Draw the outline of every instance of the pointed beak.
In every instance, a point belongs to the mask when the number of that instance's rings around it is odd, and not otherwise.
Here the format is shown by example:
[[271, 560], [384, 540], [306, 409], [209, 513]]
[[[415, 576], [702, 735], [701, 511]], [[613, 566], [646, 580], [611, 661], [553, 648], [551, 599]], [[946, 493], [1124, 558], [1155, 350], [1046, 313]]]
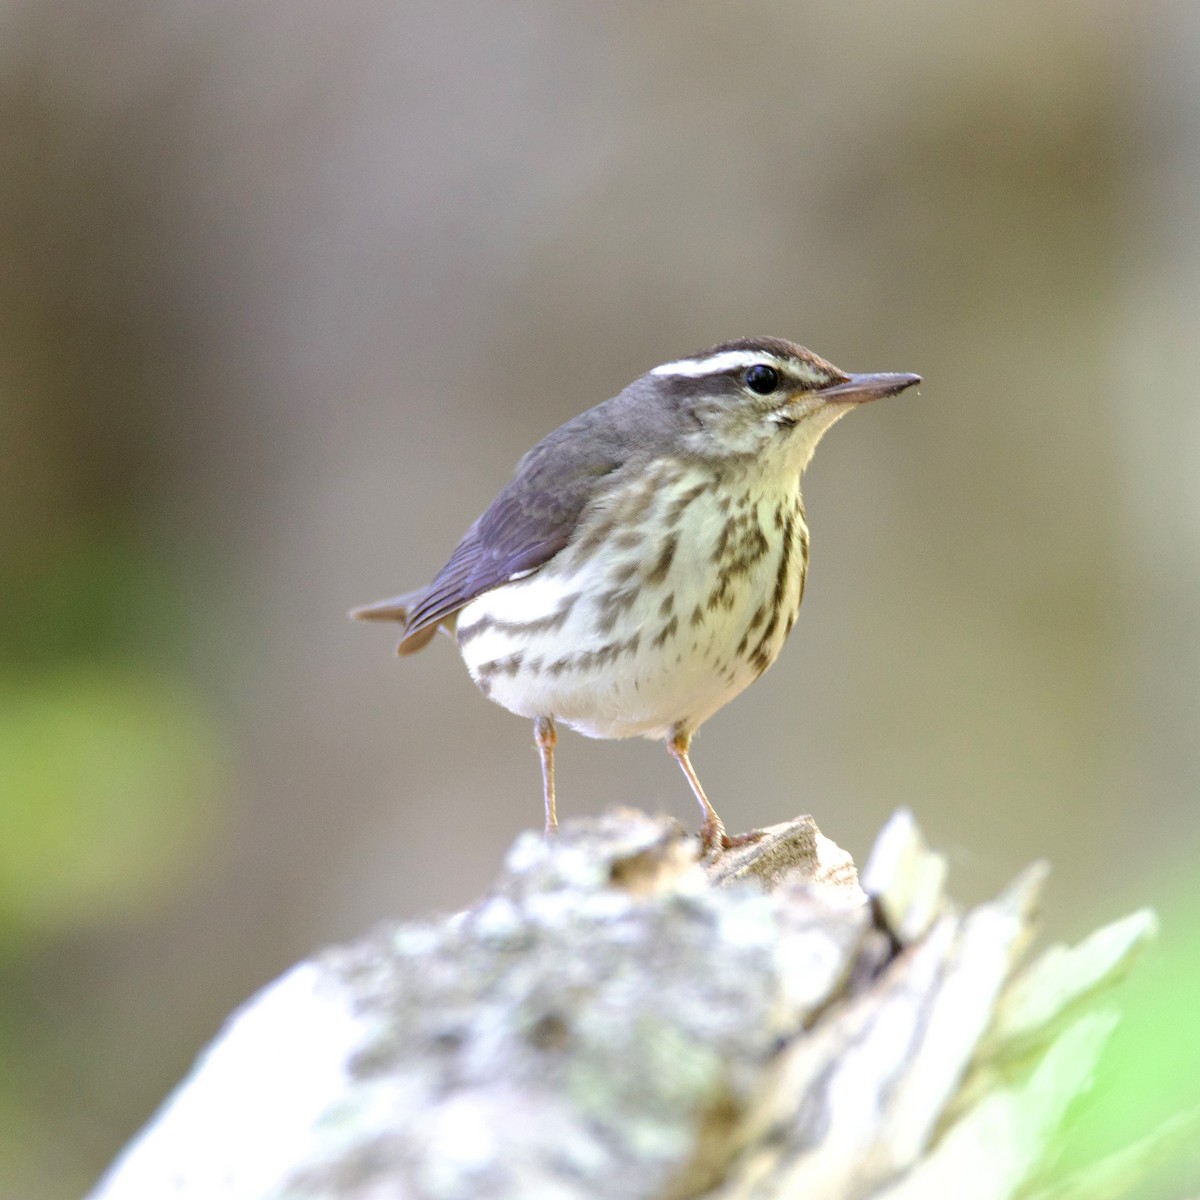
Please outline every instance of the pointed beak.
[[894, 395], [910, 387], [922, 383], [920, 375], [906, 373], [852, 374], [848, 380], [820, 390], [816, 394], [826, 401], [836, 403], [861, 403]]

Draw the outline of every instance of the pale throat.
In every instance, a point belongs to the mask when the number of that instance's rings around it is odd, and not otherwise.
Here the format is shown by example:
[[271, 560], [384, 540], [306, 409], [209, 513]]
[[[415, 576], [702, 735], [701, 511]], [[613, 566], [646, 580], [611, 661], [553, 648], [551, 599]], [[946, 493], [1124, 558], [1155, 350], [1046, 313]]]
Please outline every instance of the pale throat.
[[[786, 422], [793, 410], [785, 408], [750, 421], [714, 423], [715, 428], [703, 427], [688, 433], [682, 438], [684, 449], [703, 459], [743, 460], [747, 469], [762, 476], [765, 486], [769, 487], [774, 478], [801, 474], [811, 461], [817, 445], [828, 430], [849, 411], [852, 405], [802, 401], [797, 405], [798, 417], [793, 425]], [[720, 453], [714, 453], [714, 447], [720, 447]]]
[[807, 415], [790, 429], [786, 451], [790, 466], [800, 473], [806, 469], [818, 444], [826, 431], [846, 414], [851, 406], [840, 404], [823, 404], [817, 410]]

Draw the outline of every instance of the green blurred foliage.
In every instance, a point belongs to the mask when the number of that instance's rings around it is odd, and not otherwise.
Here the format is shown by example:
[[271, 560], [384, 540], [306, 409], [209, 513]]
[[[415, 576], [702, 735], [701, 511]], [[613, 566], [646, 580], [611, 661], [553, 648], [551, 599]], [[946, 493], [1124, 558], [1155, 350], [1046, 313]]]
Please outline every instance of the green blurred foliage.
[[[1086, 929], [1148, 902], [1160, 908], [1164, 934], [1116, 997], [1125, 1011], [1064, 1163], [1121, 1146], [1200, 1093], [1195, 855], [1198, 587], [1193, 366], [1163, 371], [1194, 338], [1194, 111], [1188, 10], [1108, 5], [192, 5], [116, 0], [81, 6], [22, 0], [0, 7], [0, 1077], [0, 1196], [53, 1200], [79, 1194], [178, 1077], [232, 1005], [297, 955], [388, 913], [464, 904], [486, 883], [511, 832], [537, 815], [528, 736], [474, 693], [446, 647], [401, 672], [340, 618], [351, 603], [420, 583], [533, 439], [654, 362], [740, 332], [795, 335], [848, 368], [920, 370], [929, 386], [822, 448], [810, 498], [820, 560], [788, 660], [712, 726], [703, 774], [734, 820], [782, 819], [797, 794], [831, 836], [861, 852], [890, 807], [910, 803], [935, 844], [960, 848], [952, 890], [967, 901], [994, 894], [1017, 863], [1046, 853], [1062, 890], [1047, 919]], [[575, 815], [592, 773], [595, 798], [690, 804], [650, 749], [573, 743], [563, 757]]]
[[[1094, 1163], [1152, 1133], [1172, 1117], [1200, 1107], [1200, 1039], [1197, 1035], [1197, 998], [1200, 994], [1200, 910], [1195, 893], [1193, 868], [1172, 877], [1175, 894], [1162, 908], [1163, 934], [1135, 964], [1131, 976], [1120, 984], [1114, 997], [1122, 1013], [1120, 1023], [1098, 1065], [1091, 1091], [1078, 1102], [1075, 1126], [1070, 1130], [1060, 1168], [1064, 1171]], [[1200, 1177], [1200, 1145], [1192, 1135], [1165, 1147], [1161, 1162], [1134, 1195], [1138, 1197], [1182, 1196]]]
[[224, 772], [221, 748], [211, 717], [178, 679], [129, 665], [81, 665], [64, 666], [25, 678], [0, 678], [0, 936], [18, 938], [110, 920], [122, 912], [148, 907], [156, 896], [176, 891], [189, 872], [180, 868], [196, 862], [195, 848], [213, 825], [214, 799], [221, 794]]

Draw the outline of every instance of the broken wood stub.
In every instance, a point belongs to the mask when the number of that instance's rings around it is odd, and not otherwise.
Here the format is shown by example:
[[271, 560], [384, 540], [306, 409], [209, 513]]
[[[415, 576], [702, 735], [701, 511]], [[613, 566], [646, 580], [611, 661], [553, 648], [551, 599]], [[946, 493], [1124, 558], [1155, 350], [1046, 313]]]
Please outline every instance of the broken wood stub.
[[946, 862], [927, 848], [911, 816], [901, 811], [884, 829], [860, 879], [850, 858], [804, 817], [763, 831], [759, 840], [700, 862], [696, 841], [669, 820], [621, 809], [596, 820], [569, 822], [555, 840], [523, 834], [490, 894], [458, 916], [391, 925], [299, 966], [249, 1002], [93, 1194], [95, 1200], [214, 1196], [281, 1200], [687, 1198], [714, 1200], [1000, 1198], [1034, 1196], [1065, 1110], [1083, 1089], [1117, 1017], [1105, 990], [1155, 930], [1147, 911], [1108, 926], [1073, 949], [1054, 947], [1024, 968], [1046, 867], [1030, 867], [996, 900], [964, 912], [946, 897]]

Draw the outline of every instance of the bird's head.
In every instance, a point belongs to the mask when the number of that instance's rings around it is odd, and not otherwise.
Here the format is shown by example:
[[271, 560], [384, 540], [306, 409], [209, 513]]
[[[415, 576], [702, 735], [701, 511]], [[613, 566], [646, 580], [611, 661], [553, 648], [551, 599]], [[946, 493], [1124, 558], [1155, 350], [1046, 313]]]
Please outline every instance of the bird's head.
[[778, 338], [743, 338], [721, 344], [694, 355], [655, 367], [645, 378], [665, 404], [674, 410], [683, 429], [682, 441], [688, 452], [704, 458], [769, 457], [789, 469], [804, 470], [822, 434], [844, 414], [859, 403], [895, 394], [921, 381], [915, 373], [847, 374], [798, 344]]

